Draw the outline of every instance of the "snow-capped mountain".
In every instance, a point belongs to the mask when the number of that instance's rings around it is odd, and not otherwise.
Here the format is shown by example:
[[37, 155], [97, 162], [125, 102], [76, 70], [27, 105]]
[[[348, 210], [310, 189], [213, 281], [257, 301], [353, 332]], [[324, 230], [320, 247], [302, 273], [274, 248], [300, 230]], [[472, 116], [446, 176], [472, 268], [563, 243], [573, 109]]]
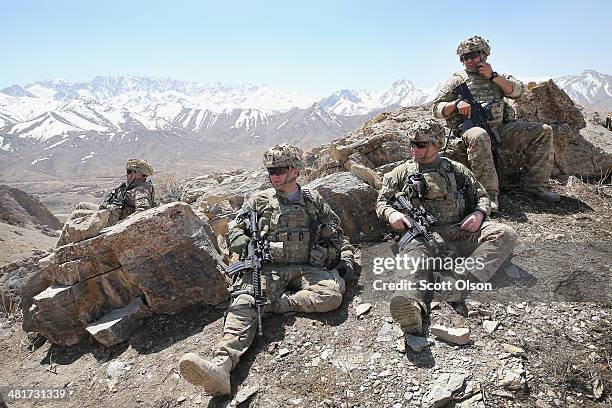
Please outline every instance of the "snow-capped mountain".
[[[128, 156], [141, 154], [157, 162], [172, 165], [181, 161], [190, 163], [219, 160], [219, 153], [229, 153], [228, 161], [241, 158], [244, 153], [276, 143], [287, 142], [309, 147], [330, 141], [357, 127], [381, 110], [394, 109], [398, 106], [419, 105], [432, 99], [442, 83], [431, 89], [419, 89], [407, 80], [399, 80], [381, 91], [341, 90], [319, 101], [296, 93], [281, 91], [265, 85], [247, 84], [230, 86], [217, 83], [198, 83], [162, 78], [127, 77], [97, 77], [88, 83], [74, 83], [63, 80], [43, 81], [23, 86], [15, 85], [0, 91], [0, 173], [20, 175], [28, 172], [61, 175], [95, 171], [101, 165], [118, 164]], [[553, 78], [578, 104], [606, 111], [612, 111], [612, 76], [586, 70], [581, 75]]]
[[320, 101], [320, 105], [325, 109], [338, 115], [350, 116], [367, 114], [374, 110], [396, 105], [403, 106], [410, 106], [419, 105], [426, 102], [431, 93], [426, 90], [416, 88], [411, 82], [404, 79], [400, 79], [387, 88], [377, 92], [366, 91], [344, 90], [338, 91]]
[[579, 75], [559, 77], [553, 79], [555, 83], [567, 93], [573, 101], [583, 106], [591, 107], [596, 110], [605, 111], [612, 111], [612, 75], [607, 75], [591, 70], [586, 70]]

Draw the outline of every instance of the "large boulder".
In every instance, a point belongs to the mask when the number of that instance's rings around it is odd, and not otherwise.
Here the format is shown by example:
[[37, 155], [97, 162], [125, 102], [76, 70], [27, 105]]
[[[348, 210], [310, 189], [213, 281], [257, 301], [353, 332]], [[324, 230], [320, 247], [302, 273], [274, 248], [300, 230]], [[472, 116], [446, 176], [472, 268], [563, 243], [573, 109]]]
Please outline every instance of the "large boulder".
[[[534, 121], [548, 124], [553, 128], [554, 136], [555, 164], [556, 168], [554, 174], [572, 175], [586, 177], [603, 177], [612, 170], [612, 133], [604, 127], [605, 123], [601, 123], [597, 115], [590, 113], [576, 105], [563, 90], [558, 87], [553, 80], [536, 84], [532, 82], [524, 95], [513, 103], [519, 120]], [[586, 121], [585, 113], [590, 117]]]
[[372, 187], [350, 173], [344, 172], [337, 174], [329, 175], [311, 182], [304, 187], [317, 191], [326, 201], [335, 213], [340, 217], [342, 229], [351, 242], [370, 241], [380, 238], [386, 226], [377, 219], [375, 208], [375, 204], [378, 192]]
[[[124, 328], [134, 327], [127, 320], [153, 313], [172, 314], [187, 306], [195, 304], [219, 304], [228, 298], [223, 263], [210, 226], [196, 215], [189, 205], [179, 202], [174, 202], [133, 215], [121, 223], [105, 229], [97, 237], [57, 248], [51, 265], [34, 275], [22, 289], [23, 325], [24, 331], [38, 332], [55, 344], [71, 345], [80, 341], [87, 333], [88, 325], [90, 333], [101, 333], [99, 340], [109, 346], [108, 339], [125, 340], [129, 334]], [[108, 321], [117, 323], [123, 329], [115, 330], [108, 327]]]

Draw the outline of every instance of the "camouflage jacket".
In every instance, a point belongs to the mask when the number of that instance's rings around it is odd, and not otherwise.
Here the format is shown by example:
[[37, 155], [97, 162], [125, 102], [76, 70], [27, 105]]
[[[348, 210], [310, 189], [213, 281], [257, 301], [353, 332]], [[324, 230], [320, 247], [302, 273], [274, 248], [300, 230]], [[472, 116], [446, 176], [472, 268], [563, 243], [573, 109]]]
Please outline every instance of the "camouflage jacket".
[[100, 209], [108, 209], [110, 213], [109, 222], [109, 226], [126, 218], [134, 213], [144, 211], [155, 206], [154, 201], [154, 189], [152, 184], [147, 181], [134, 181], [128, 185], [122, 183], [108, 195], [100, 206]]
[[255, 208], [259, 218], [259, 227], [262, 237], [270, 241], [270, 250], [273, 262], [284, 263], [306, 263], [320, 267], [335, 268], [341, 259], [353, 267], [354, 259], [354, 249], [340, 227], [340, 219], [316, 191], [302, 189], [298, 186], [301, 193], [298, 201], [290, 201], [282, 194], [272, 188], [255, 193], [246, 201], [236, 218], [234, 224], [229, 233], [229, 239], [232, 250], [241, 254], [250, 234], [248, 222], [250, 212]]
[[439, 91], [434, 98], [432, 108], [434, 117], [447, 120], [447, 126], [451, 129], [456, 129], [465, 119], [455, 110], [449, 117], [445, 117], [442, 112], [446, 103], [458, 100], [458, 95], [453, 90], [463, 82], [467, 82], [467, 85], [476, 101], [490, 106], [493, 119], [489, 121], [490, 126], [494, 127], [502, 123], [514, 121], [516, 116], [513, 108], [505, 102], [504, 98], [516, 99], [522, 95], [524, 91], [524, 85], [519, 81], [511, 76], [502, 76], [513, 84], [513, 91], [509, 94], [504, 94], [499, 86], [493, 82], [485, 78], [477, 72], [475, 73], [463, 70], [454, 74]]
[[[458, 223], [468, 215], [477, 210], [482, 212], [487, 216], [490, 212], [490, 201], [485, 190], [468, 168], [462, 164], [440, 157], [432, 163], [425, 164], [415, 163], [410, 159], [384, 175], [383, 180], [383, 185], [379, 192], [376, 205], [376, 211], [379, 218], [388, 222], [391, 213], [398, 211], [393, 205], [397, 193], [406, 192], [413, 206], [422, 204], [425, 209], [437, 219], [436, 226], [443, 227]], [[410, 192], [409, 183], [409, 176], [418, 173], [423, 173], [427, 184], [427, 190], [423, 200], [413, 196]]]

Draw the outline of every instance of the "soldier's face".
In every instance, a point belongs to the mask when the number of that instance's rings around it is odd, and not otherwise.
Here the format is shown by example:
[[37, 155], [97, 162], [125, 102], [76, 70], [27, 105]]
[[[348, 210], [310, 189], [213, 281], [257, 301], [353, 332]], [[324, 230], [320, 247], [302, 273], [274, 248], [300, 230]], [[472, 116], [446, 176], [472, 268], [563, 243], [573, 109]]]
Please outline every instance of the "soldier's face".
[[[288, 167], [281, 170], [276, 171], [272, 172], [269, 171], [269, 175], [271, 184], [276, 188], [285, 188], [288, 181], [295, 181], [298, 174], [298, 170], [293, 167]], [[287, 171], [281, 171], [286, 170]]]
[[466, 69], [471, 72], [475, 72], [478, 71], [478, 64], [479, 64], [487, 59], [481, 55], [483, 54], [479, 52], [471, 52], [463, 55], [461, 58], [463, 64]]
[[146, 179], [146, 176], [142, 174], [133, 172], [134, 171], [127, 171], [126, 178], [127, 183], [129, 183], [133, 181], [141, 181]]
[[416, 163], [427, 163], [431, 162], [436, 159], [438, 155], [439, 149], [435, 144], [429, 143], [425, 146], [419, 144], [411, 143], [411, 153], [413, 158]]

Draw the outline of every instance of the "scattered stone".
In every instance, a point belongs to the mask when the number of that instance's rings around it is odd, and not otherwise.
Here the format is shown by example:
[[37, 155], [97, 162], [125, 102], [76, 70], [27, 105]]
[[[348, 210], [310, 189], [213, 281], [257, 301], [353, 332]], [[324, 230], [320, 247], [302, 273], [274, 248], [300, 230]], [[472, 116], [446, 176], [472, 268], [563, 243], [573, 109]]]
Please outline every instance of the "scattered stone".
[[283, 348], [279, 350], [278, 355], [281, 359], [289, 354], [290, 354], [290, 350], [287, 348]]
[[385, 321], [382, 326], [377, 335], [376, 342], [388, 342], [392, 341], [397, 338], [402, 336], [403, 334], [400, 328], [386, 321]]
[[512, 371], [507, 373], [505, 377], [500, 381], [499, 385], [506, 389], [513, 391], [517, 391], [523, 389], [525, 384], [525, 380], [522, 375], [516, 372]]
[[358, 317], [358, 318], [370, 311], [370, 310], [372, 306], [370, 303], [359, 304], [355, 309], [356, 311], [356, 317]]
[[118, 379], [125, 374], [131, 369], [130, 365], [124, 362], [120, 361], [114, 361], [110, 362], [106, 370], [107, 377], [113, 380], [117, 380]]
[[391, 376], [392, 374], [391, 370], [388, 369], [383, 371], [377, 375], [378, 378], [382, 378]]
[[432, 407], [434, 408], [441, 407], [453, 400], [456, 392], [461, 389], [466, 379], [466, 375], [461, 374], [441, 373], [431, 386], [430, 389], [423, 397], [422, 403], [423, 407]]
[[179, 404], [185, 401], [186, 401], [187, 398], [185, 396], [181, 396], [177, 398], [177, 401]]
[[456, 408], [485, 408], [484, 402], [482, 400], [482, 395], [480, 392], [463, 401], [456, 405]]
[[501, 390], [494, 390], [491, 394], [495, 396], [496, 396], [513, 400], [514, 398], [513, 394], [507, 391]]
[[397, 341], [396, 347], [399, 352], [403, 354], [404, 353], [406, 352], [406, 343], [405, 339], [401, 338], [400, 337]]
[[442, 325], [434, 325], [429, 328], [430, 332], [436, 336], [436, 337], [453, 344], [462, 345], [467, 344], [470, 340], [470, 328], [448, 328]]
[[521, 276], [520, 271], [516, 265], [512, 264], [510, 266], [505, 269], [506, 276], [512, 279], [520, 279]]
[[484, 320], [483, 323], [483, 327], [488, 333], [492, 333], [498, 327], [499, 323], [498, 321], [486, 320]]
[[238, 391], [234, 399], [236, 406], [245, 402], [253, 395], [258, 392], [260, 387], [258, 386], [246, 386], [248, 387], [244, 387], [239, 391]]
[[503, 344], [503, 348], [505, 352], [509, 353], [516, 356], [521, 356], [525, 355], [525, 350], [519, 347], [508, 344]]
[[432, 310], [439, 309], [441, 305], [441, 302], [434, 301], [430, 303], [430, 310]]
[[603, 395], [604, 388], [600, 373], [592, 380], [593, 396], [595, 400], [596, 400], [600, 399]]
[[539, 408], [550, 408], [551, 406], [546, 402], [540, 399], [537, 399], [535, 403], [536, 407]]
[[406, 344], [415, 352], [420, 352], [431, 345], [433, 342], [428, 339], [424, 337], [417, 336], [406, 334], [404, 337]]
[[333, 350], [330, 349], [326, 349], [321, 353], [320, 358], [320, 359], [325, 360], [329, 359], [333, 354]]

